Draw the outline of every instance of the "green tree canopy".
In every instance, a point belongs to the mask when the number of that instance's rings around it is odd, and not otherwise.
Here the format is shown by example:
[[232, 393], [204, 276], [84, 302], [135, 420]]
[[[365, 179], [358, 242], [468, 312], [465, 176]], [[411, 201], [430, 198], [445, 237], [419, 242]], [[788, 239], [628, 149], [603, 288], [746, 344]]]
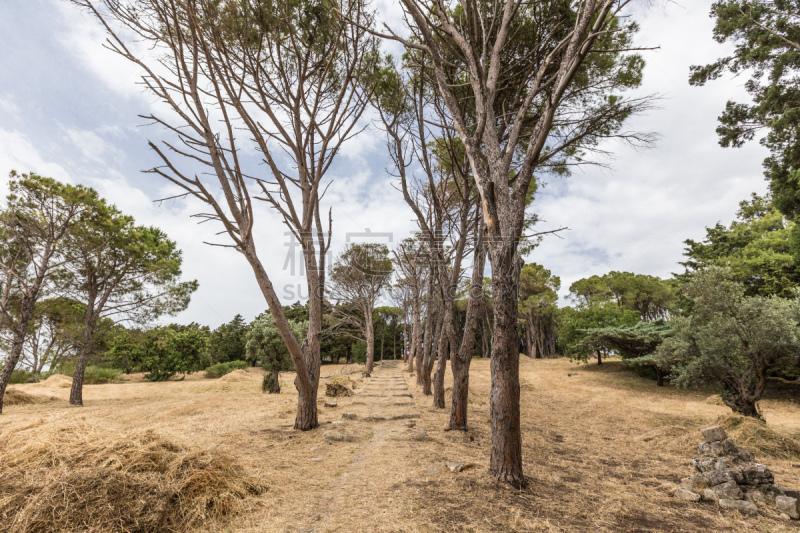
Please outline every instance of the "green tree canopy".
[[748, 296], [762, 296], [777, 295], [792, 298], [794, 288], [800, 284], [800, 265], [797, 261], [797, 246], [793, 242], [797, 230], [795, 224], [786, 220], [769, 199], [753, 194], [749, 201], [742, 201], [735, 221], [728, 227], [720, 224], [706, 230], [706, 237], [701, 243], [690, 239], [685, 241], [686, 247], [684, 254], [688, 259], [681, 264], [686, 267], [686, 273], [679, 276], [683, 281], [688, 281], [696, 271], [712, 266], [729, 267], [732, 279], [742, 284]]
[[229, 323], [222, 324], [212, 332], [209, 338], [208, 350], [212, 360], [216, 363], [242, 360], [246, 360], [246, 351], [245, 346], [248, 327], [241, 315], [237, 314]]
[[763, 418], [757, 407], [767, 384], [767, 373], [782, 365], [797, 365], [800, 360], [800, 300], [770, 296], [746, 296], [746, 287], [732, 279], [730, 268], [711, 267], [699, 272], [685, 288], [685, 294], [693, 303], [691, 315], [674, 320], [675, 334], [664, 341], [653, 356], [658, 364], [672, 368], [673, 383], [684, 388], [706, 385], [718, 387], [723, 400], [735, 413], [758, 418]]
[[123, 319], [142, 323], [160, 316], [174, 314], [188, 307], [191, 295], [197, 288], [197, 281], [180, 282], [182, 254], [175, 243], [161, 230], [155, 227], [137, 226], [131, 216], [124, 215], [115, 207], [97, 196], [87, 219], [71, 231], [65, 253], [70, 274], [65, 285], [70, 288], [68, 295], [86, 305], [82, 338], [79, 342], [79, 355], [69, 400], [72, 405], [82, 405], [83, 373], [98, 335], [104, 329], [105, 317], [115, 321]]
[[690, 84], [701, 85], [728, 72], [735, 74], [749, 72], [750, 76], [745, 85], [752, 98], [752, 104], [729, 102], [719, 120], [718, 132], [721, 146], [738, 147], [751, 140], [760, 132], [767, 130], [759, 142], [770, 150], [770, 156], [764, 161], [765, 175], [769, 181], [776, 205], [781, 212], [795, 218], [800, 212], [800, 2], [796, 0], [719, 0], [712, 5], [711, 15], [716, 21], [713, 38], [720, 43], [729, 42], [735, 45], [733, 53], [709, 65], [692, 67]]
[[330, 277], [331, 283], [331, 295], [340, 305], [334, 307], [332, 317], [340, 327], [350, 327], [357, 331], [361, 339], [367, 343], [366, 371], [368, 376], [372, 371], [374, 356], [374, 326], [373, 315], [377, 300], [389, 283], [393, 272], [393, 262], [385, 245], [377, 243], [355, 243], [350, 245], [337, 259]]
[[625, 272], [613, 271], [601, 276], [596, 275], [576, 281], [570, 287], [570, 293], [573, 300], [586, 307], [615, 303], [620, 309], [638, 312], [642, 320], [654, 320], [668, 317], [675, 298], [675, 291], [671, 283], [654, 276]]
[[[625, 326], [632, 327], [639, 321], [640, 317], [637, 311], [622, 309], [615, 305], [607, 305], [580, 306], [576, 308], [566, 307], [559, 309], [558, 318], [558, 348], [562, 353], [576, 360], [587, 361], [590, 354], [583, 342], [589, 331], [598, 328], [620, 327]], [[599, 350], [597, 353], [598, 363], [601, 362]]]
[[121, 354], [122, 350], [129, 350], [130, 357], [138, 368], [146, 373], [144, 377], [151, 381], [166, 381], [177, 373], [189, 373], [198, 371], [208, 367], [210, 360], [207, 354], [207, 344], [208, 332], [195, 324], [188, 326], [169, 326], [156, 328], [139, 333], [135, 332], [127, 337], [118, 337], [111, 349], [112, 353]]

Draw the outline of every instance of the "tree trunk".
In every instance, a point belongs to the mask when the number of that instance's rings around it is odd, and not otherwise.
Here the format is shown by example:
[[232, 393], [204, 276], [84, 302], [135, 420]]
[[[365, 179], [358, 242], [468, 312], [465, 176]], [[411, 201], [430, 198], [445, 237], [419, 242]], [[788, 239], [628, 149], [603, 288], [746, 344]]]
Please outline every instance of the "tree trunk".
[[450, 336], [447, 331], [448, 327], [447, 318], [447, 311], [443, 320], [443, 325], [438, 345], [436, 366], [436, 370], [434, 374], [433, 385], [433, 405], [438, 408], [445, 409], [445, 403], [444, 380], [446, 370], [448, 347], [451, 345], [450, 340]]
[[94, 338], [94, 332], [97, 321], [97, 317], [94, 313], [94, 298], [90, 296], [89, 304], [87, 307], [87, 317], [84, 326], [84, 330], [82, 339], [82, 343], [79, 349], [79, 353], [78, 362], [73, 377], [69, 401], [70, 405], [74, 407], [83, 407], [82, 389], [85, 375], [85, 370], [92, 350]]
[[658, 367], [654, 367], [656, 374], [657, 382], [657, 386], [662, 387], [664, 386], [664, 374], [662, 370]]
[[273, 368], [271, 371], [272, 385], [269, 391], [270, 394], [280, 394], [281, 390], [280, 381], [279, 382], [280, 369]]
[[397, 333], [396, 328], [393, 335], [393, 361], [396, 360], [396, 347], [397, 349], [396, 340], [396, 335]]
[[417, 380], [417, 385], [425, 386], [423, 377], [425, 362], [431, 350], [431, 346], [433, 341], [434, 329], [434, 311], [433, 284], [429, 280], [429, 301], [426, 307], [426, 313], [424, 331], [424, 337], [422, 345], [422, 350], [417, 350], [416, 364]]
[[405, 356], [406, 356], [407, 370], [409, 373], [413, 373], [414, 369], [414, 356], [415, 348], [413, 336], [414, 336], [413, 327], [411, 337], [408, 336], [408, 326], [406, 325], [404, 329], [404, 346], [406, 351]]
[[439, 344], [439, 340], [442, 333], [443, 313], [440, 312], [436, 314], [436, 323], [432, 328], [430, 345], [426, 347], [422, 365], [423, 367], [422, 375], [423, 381], [423, 394], [428, 396], [433, 395], [431, 374], [433, 368], [433, 364], [436, 358], [436, 352]]
[[535, 338], [535, 334], [533, 330], [534, 329], [532, 317], [530, 315], [525, 317], [525, 329], [527, 349], [527, 356], [530, 358], [540, 358], [540, 353], [537, 349]]
[[317, 275], [315, 259], [313, 253], [309, 256], [309, 249], [313, 252], [313, 241], [309, 245], [304, 238], [303, 248], [309, 292], [309, 327], [307, 336], [301, 347], [295, 338], [273, 286], [257, 255], [252, 237], [243, 252], [251, 265], [260, 288], [269, 308], [281, 337], [287, 347], [296, 371], [295, 386], [298, 391], [298, 408], [294, 428], [302, 430], [310, 430], [318, 427], [316, 399], [319, 382], [319, 369], [320, 365], [319, 354], [321, 323], [321, 301], [324, 278]]
[[27, 320], [23, 329], [22, 324], [15, 333], [9, 353], [0, 375], [0, 414], [2, 414], [4, 395], [9, 382], [11, 375], [19, 361], [22, 352], [24, 341], [24, 334], [20, 334], [18, 331], [27, 332]]
[[763, 394], [766, 384], [766, 370], [758, 371], [759, 379], [745, 381], [740, 378], [732, 378], [722, 382], [723, 389], [722, 398], [726, 405], [731, 408], [734, 413], [764, 421], [764, 418], [757, 405]]
[[374, 329], [370, 314], [365, 317], [365, 335], [367, 348], [366, 361], [366, 367], [365, 376], [370, 377], [373, 370], [374, 356]]
[[384, 347], [385, 327], [385, 323], [382, 328], [381, 347], [381, 352], [380, 361], [382, 362], [384, 358]]
[[595, 354], [597, 359], [597, 364], [600, 365], [602, 364], [602, 355], [600, 350], [595, 350]]
[[727, 406], [732, 409], [733, 413], [748, 417], [751, 417], [763, 421], [764, 419], [761, 413], [759, 412], [756, 400], [739, 393], [732, 393], [728, 392], [723, 399]]
[[452, 359], [453, 386], [450, 421], [447, 430], [467, 430], [468, 421], [469, 371], [476, 332], [478, 325], [478, 317], [483, 298], [482, 284], [486, 255], [486, 251], [482, 238], [483, 232], [481, 228], [474, 256], [473, 268], [465, 320], [464, 332], [458, 352]]
[[317, 261], [315, 242], [313, 237], [310, 233], [302, 236], [303, 253], [305, 262], [308, 293], [309, 318], [307, 335], [302, 347], [302, 356], [304, 364], [305, 374], [302, 379], [298, 371], [295, 381], [295, 385], [298, 390], [298, 408], [294, 428], [303, 431], [312, 430], [319, 426], [317, 408], [317, 401], [320, 376], [321, 358], [320, 353], [322, 325], [322, 311], [325, 280], [324, 255]]
[[516, 246], [510, 246], [503, 243], [494, 243], [489, 251], [492, 267], [492, 287], [494, 298], [494, 326], [491, 345], [491, 382], [490, 405], [492, 439], [490, 463], [490, 474], [500, 481], [518, 488], [524, 487], [526, 483], [522, 472], [522, 453], [520, 409], [519, 358], [517, 331], [517, 316], [518, 284], [521, 261], [516, 252]]
[[[422, 359], [423, 349], [423, 331], [421, 313], [421, 303], [417, 308], [417, 313], [416, 317], [417, 325], [416, 327], [417, 329], [416, 337], [414, 343], [414, 352], [415, 354], [414, 363], [418, 368]], [[414, 336], [412, 331], [412, 333], [412, 339]]]
[[85, 370], [88, 363], [89, 352], [87, 350], [84, 354], [84, 349], [82, 346], [73, 377], [69, 400], [70, 405], [74, 407], [83, 407], [82, 390], [85, 374]]

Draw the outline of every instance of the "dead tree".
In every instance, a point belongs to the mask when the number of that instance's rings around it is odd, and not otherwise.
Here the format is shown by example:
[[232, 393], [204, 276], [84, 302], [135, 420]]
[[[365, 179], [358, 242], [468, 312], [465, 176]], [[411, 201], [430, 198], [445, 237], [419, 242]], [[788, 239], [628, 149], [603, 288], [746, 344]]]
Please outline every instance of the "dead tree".
[[[149, 170], [181, 188], [180, 196], [194, 197], [211, 210], [194, 215], [205, 221], [217, 222], [232, 244], [214, 244], [232, 247], [247, 258], [297, 372], [295, 382], [299, 395], [295, 429], [308, 430], [318, 426], [317, 410], [326, 254], [330, 245], [332, 216], [320, 213], [320, 202], [325, 190], [324, 178], [344, 143], [360, 131], [358, 124], [369, 98], [369, 75], [378, 56], [376, 40], [366, 30], [371, 24], [363, 0], [310, 1], [301, 3], [280, 0], [266, 4], [256, 0], [222, 3], [210, 0], [135, 0], [124, 5], [115, 0], [72, 0], [95, 15], [110, 35], [105, 46], [143, 69], [142, 85], [168, 107], [170, 114], [143, 117], [171, 131], [177, 142], [149, 143], [164, 164]], [[259, 257], [253, 232], [256, 217], [252, 199], [263, 200], [280, 215], [302, 251], [309, 296], [309, 328], [302, 346], [293, 336], [274, 286]], [[124, 38], [131, 33], [152, 47], [151, 55], [138, 55]], [[257, 152], [258, 158], [248, 157], [247, 152]], [[194, 166], [206, 171], [194, 174]], [[117, 31], [121, 24], [129, 33]]]

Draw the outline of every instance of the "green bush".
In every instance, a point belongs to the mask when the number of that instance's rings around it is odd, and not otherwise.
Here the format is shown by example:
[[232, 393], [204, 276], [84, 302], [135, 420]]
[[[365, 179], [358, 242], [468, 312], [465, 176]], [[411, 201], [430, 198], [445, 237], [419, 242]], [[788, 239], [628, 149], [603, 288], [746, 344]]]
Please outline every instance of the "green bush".
[[353, 349], [353, 356], [356, 363], [361, 364], [365, 364], [367, 355], [367, 344], [363, 341], [359, 340], [356, 344]]
[[210, 366], [205, 369], [206, 377], [211, 378], [219, 378], [235, 370], [239, 369], [243, 370], [248, 368], [248, 364], [244, 361], [232, 361], [225, 363], [220, 363]]
[[30, 383], [35, 382], [39, 380], [39, 376], [29, 371], [21, 369], [13, 370], [9, 380], [9, 384], [19, 384]]
[[122, 371], [111, 368], [106, 368], [92, 365], [86, 366], [84, 377], [84, 384], [104, 384], [113, 382], [118, 378]]

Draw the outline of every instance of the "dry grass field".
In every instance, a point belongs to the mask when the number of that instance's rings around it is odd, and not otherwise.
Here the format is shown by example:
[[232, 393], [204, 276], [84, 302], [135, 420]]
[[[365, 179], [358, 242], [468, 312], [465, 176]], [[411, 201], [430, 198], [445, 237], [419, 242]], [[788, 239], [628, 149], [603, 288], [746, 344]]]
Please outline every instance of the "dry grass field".
[[[324, 408], [324, 383], [320, 393], [320, 430], [302, 433], [292, 429], [296, 397], [290, 373], [282, 375], [283, 392], [278, 396], [260, 393], [260, 369], [212, 380], [194, 374], [181, 382], [147, 383], [136, 377], [125, 383], [85, 386], [85, 408], [67, 407], [68, 388], [61, 382], [14, 386], [19, 403], [7, 406], [0, 420], [0, 508], [3, 522], [23, 531], [71, 530], [76, 531], [123, 530], [108, 525], [113, 518], [127, 530], [153, 530], [153, 524], [164, 524], [161, 530], [268, 532], [418, 532], [560, 531], [642, 532], [649, 531], [788, 531], [800, 528], [769, 513], [752, 519], [718, 509], [714, 504], [680, 502], [667, 491], [691, 472], [690, 461], [702, 436], [697, 430], [730, 413], [706, 392], [675, 391], [621, 370], [618, 363], [578, 366], [565, 360], [530, 360], [521, 358], [524, 459], [529, 488], [521, 492], [498, 486], [486, 474], [489, 446], [489, 361], [475, 360], [472, 365], [469, 433], [443, 432], [450, 413], [430, 407], [431, 399], [421, 395], [412, 377], [389, 363], [365, 380], [356, 366], [323, 366], [324, 382], [335, 380], [355, 388], [356, 396], [337, 398], [338, 407]], [[800, 448], [792, 435], [800, 434], [800, 407], [796, 391], [784, 386], [762, 404], [773, 435], [755, 435], [742, 428], [729, 431], [738, 444], [755, 450], [757, 459], [771, 467], [780, 485], [800, 488]], [[389, 399], [372, 393], [390, 387], [394, 420], [366, 419]], [[455, 474], [446, 467], [448, 460], [467, 464], [467, 469]], [[323, 434], [333, 432], [346, 436], [342, 441], [328, 441]], [[119, 516], [134, 511], [141, 514], [141, 522]], [[345, 412], [359, 416], [336, 424]], [[401, 436], [427, 434], [426, 440]], [[405, 381], [414, 398], [404, 396]]]

